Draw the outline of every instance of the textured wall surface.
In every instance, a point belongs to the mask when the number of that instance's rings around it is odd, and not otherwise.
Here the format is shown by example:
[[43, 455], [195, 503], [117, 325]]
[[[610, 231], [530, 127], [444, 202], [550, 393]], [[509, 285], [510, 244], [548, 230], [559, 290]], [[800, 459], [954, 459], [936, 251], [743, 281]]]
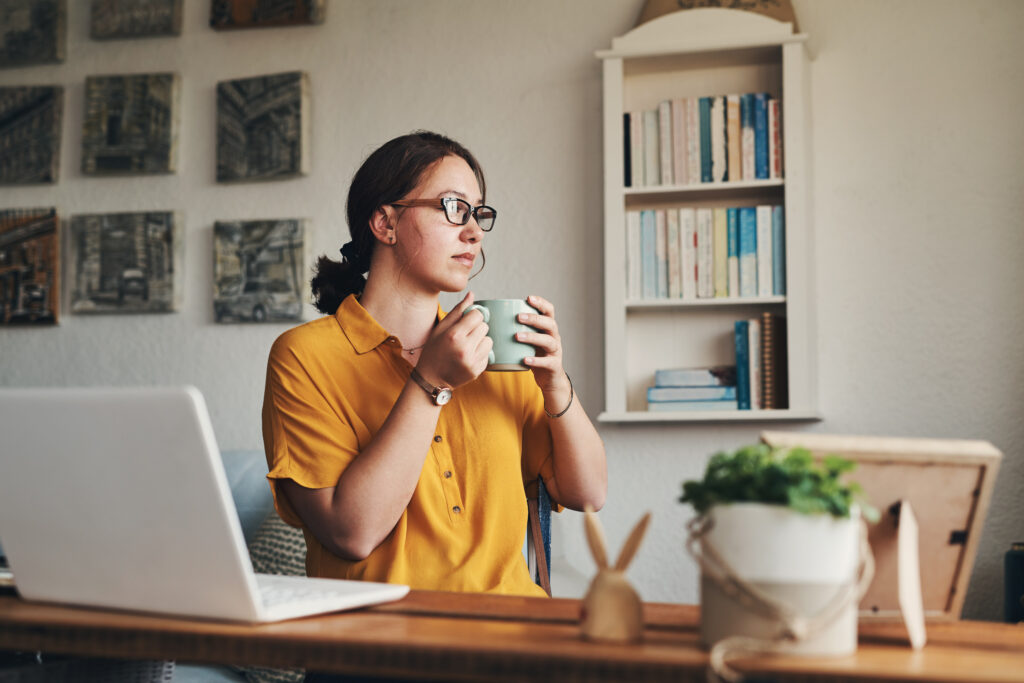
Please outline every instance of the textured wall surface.
[[[312, 254], [334, 253], [346, 237], [344, 205], [348, 182], [363, 157], [388, 138], [420, 127], [446, 132], [470, 146], [488, 171], [488, 200], [501, 214], [486, 242], [489, 264], [471, 286], [478, 296], [546, 295], [558, 307], [569, 373], [592, 416], [603, 408], [601, 67], [592, 53], [632, 27], [642, 0], [332, 0], [324, 26], [215, 33], [206, 26], [205, 3], [187, 3], [182, 37], [101, 42], [88, 40], [88, 3], [69, 2], [68, 60], [62, 65], [1, 70], [0, 85], [59, 84], [66, 86], [61, 181], [54, 186], [0, 187], [0, 208], [56, 205], [61, 215], [126, 210], [181, 210], [186, 224], [185, 305], [180, 313], [142, 316], [64, 316], [60, 326], [48, 329], [0, 329], [0, 386], [195, 383], [207, 397], [219, 443], [225, 448], [260, 448], [259, 414], [267, 349], [284, 325], [215, 325], [211, 309], [213, 221], [289, 217], [308, 218]], [[802, 31], [810, 34], [820, 380], [821, 423], [783, 427], [824, 432], [988, 439], [1006, 453], [967, 600], [967, 616], [995, 619], [1001, 617], [1002, 555], [1011, 541], [1024, 540], [1024, 468], [1017, 445], [1024, 439], [1019, 413], [1024, 385], [1024, 297], [1021, 172], [1024, 132], [1016, 118], [1024, 107], [1019, 65], [1024, 62], [1024, 3], [1014, 1], [902, 0], [793, 0]], [[696, 569], [682, 548], [688, 511], [675, 502], [681, 480], [700, 474], [708, 454], [756, 440], [761, 425], [601, 426], [611, 463], [609, 500], [601, 515], [614, 553], [644, 509], [654, 510], [653, 523], [629, 575], [647, 600], [696, 601]], [[311, 76], [313, 155], [310, 176], [278, 183], [215, 184], [215, 89], [217, 81], [299, 69]], [[169, 70], [182, 75], [180, 170], [166, 177], [84, 178], [78, 170], [85, 76]], [[562, 595], [580, 595], [592, 570], [578, 513], [566, 513], [556, 521], [555, 589]]]

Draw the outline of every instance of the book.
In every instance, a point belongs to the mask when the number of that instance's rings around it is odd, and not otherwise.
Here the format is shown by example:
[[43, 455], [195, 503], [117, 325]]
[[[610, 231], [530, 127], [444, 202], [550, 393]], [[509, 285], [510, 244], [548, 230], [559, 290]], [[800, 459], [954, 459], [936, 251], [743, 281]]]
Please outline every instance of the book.
[[656, 231], [654, 210], [643, 210], [641, 214], [641, 250], [642, 255], [641, 264], [643, 276], [642, 283], [642, 298], [646, 299], [657, 298], [657, 270], [656, 247]]
[[670, 185], [674, 183], [673, 176], [673, 154], [671, 103], [668, 99], [659, 103], [658, 110], [659, 134], [660, 182], [664, 185]]
[[699, 103], [699, 98], [685, 98], [686, 120], [686, 143], [687, 183], [691, 185], [702, 181], [700, 124]]
[[756, 179], [769, 179], [768, 156], [768, 144], [767, 105], [770, 95], [766, 93], [755, 93], [753, 119], [755, 144], [754, 145], [754, 166]]
[[659, 149], [660, 137], [658, 113], [656, 109], [643, 111], [643, 148], [644, 170], [644, 185], [653, 186], [661, 184], [660, 171], [660, 153]]
[[786, 272], [785, 247], [785, 230], [784, 211], [782, 205], [775, 205], [772, 210], [772, 239], [773, 245], [772, 249], [773, 263], [773, 294], [781, 296], [786, 294], [785, 276]]
[[738, 226], [739, 218], [739, 210], [735, 207], [731, 207], [727, 209], [727, 227], [728, 255], [727, 259], [728, 277], [728, 297], [740, 297], [739, 278]]
[[765, 409], [788, 409], [788, 368], [786, 338], [786, 317], [766, 311], [761, 313], [761, 361], [762, 383]]
[[754, 121], [753, 117], [754, 111], [754, 97], [752, 93], [748, 93], [741, 96], [741, 153], [742, 179], [751, 180], [755, 178], [755, 168], [754, 164], [755, 152]]
[[636, 300], [642, 297], [643, 283], [640, 214], [639, 211], [626, 211], [626, 234], [627, 274], [626, 282], [627, 290], [626, 295], [628, 300]]
[[742, 166], [740, 104], [740, 95], [733, 94], [726, 97], [726, 143], [728, 152], [727, 159], [727, 180], [732, 181], [742, 180]]
[[697, 208], [696, 212], [697, 232], [697, 298], [714, 298], [713, 259], [713, 217], [711, 208]]
[[738, 409], [738, 402], [735, 400], [710, 400], [708, 401], [678, 401], [656, 402], [648, 404], [648, 410], [658, 412], [685, 411], [734, 411]]
[[748, 319], [748, 340], [749, 346], [748, 350], [750, 401], [751, 409], [763, 409], [763, 395], [761, 361], [760, 319], [756, 318]]
[[656, 260], [656, 296], [659, 298], [667, 298], [668, 294], [668, 271], [667, 248], [667, 235], [666, 214], [666, 210], [654, 210], [655, 222], [656, 250], [655, 254]]
[[694, 208], [686, 207], [679, 209], [679, 215], [681, 242], [680, 262], [682, 299], [697, 299], [697, 240], [696, 213]]
[[623, 159], [624, 177], [624, 187], [632, 187], [631, 150], [630, 119], [630, 112], [623, 113], [623, 129], [624, 155]]
[[736, 386], [699, 386], [665, 387], [656, 386], [647, 388], [647, 402], [707, 400], [736, 400]]
[[673, 179], [675, 185], [684, 185], [688, 183], [687, 142], [686, 101], [682, 98], [676, 98], [671, 101], [672, 124], [671, 125], [673, 150]]
[[668, 277], [668, 298], [681, 298], [681, 267], [680, 260], [681, 252], [679, 224], [679, 211], [674, 209], [669, 209], [664, 211], [666, 219], [667, 233]]
[[699, 103], [700, 167], [701, 171], [700, 176], [701, 182], [712, 182], [712, 148], [711, 119], [712, 97], [700, 97]]
[[726, 104], [725, 97], [717, 96], [712, 98], [711, 105], [710, 126], [712, 166], [712, 182], [724, 182], [727, 178], [728, 150], [726, 140]]
[[727, 209], [720, 207], [712, 208], [713, 232], [713, 245], [712, 250], [714, 281], [714, 297], [719, 298], [728, 298], [728, 230]]
[[773, 179], [780, 179], [783, 177], [782, 154], [782, 138], [780, 113], [778, 100], [773, 99], [769, 101], [768, 106], [769, 164], [769, 177]]
[[760, 205], [756, 206], [757, 245], [756, 249], [757, 259], [757, 296], [772, 296], [774, 282], [773, 273], [773, 240], [772, 207], [768, 205]]
[[634, 111], [630, 113], [630, 147], [631, 151], [630, 158], [632, 187], [644, 186], [643, 132], [643, 121], [642, 112]]
[[745, 320], [736, 320], [734, 324], [734, 343], [736, 366], [736, 382], [738, 409], [748, 411], [751, 407], [749, 348], [749, 322]]
[[655, 371], [655, 386], [662, 387], [709, 386], [736, 386], [736, 365], [719, 365], [718, 366], [660, 369]]
[[757, 242], [756, 209], [752, 207], [740, 207], [739, 212], [739, 241], [738, 247], [739, 265], [739, 288], [741, 297], [756, 297], [758, 291], [757, 268]]

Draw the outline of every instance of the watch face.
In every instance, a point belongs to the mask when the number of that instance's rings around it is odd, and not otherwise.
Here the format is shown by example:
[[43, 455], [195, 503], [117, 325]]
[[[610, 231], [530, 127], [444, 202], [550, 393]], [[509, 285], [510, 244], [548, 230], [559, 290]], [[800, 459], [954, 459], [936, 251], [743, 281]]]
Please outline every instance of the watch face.
[[452, 392], [449, 388], [444, 388], [440, 390], [435, 399], [435, 403], [438, 405], [443, 405], [447, 404], [450, 400], [452, 396]]

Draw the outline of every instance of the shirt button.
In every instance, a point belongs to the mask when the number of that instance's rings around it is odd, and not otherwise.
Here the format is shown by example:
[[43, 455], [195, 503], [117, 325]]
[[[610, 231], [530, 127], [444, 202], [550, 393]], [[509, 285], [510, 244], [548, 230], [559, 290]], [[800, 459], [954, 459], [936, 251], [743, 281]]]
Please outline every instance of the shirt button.
[[452, 474], [453, 473], [449, 470], [445, 471], [444, 470], [443, 477], [447, 479], [451, 478]]
[[435, 441], [433, 442], [439, 443], [443, 441], [442, 436], [439, 435], [435, 435], [433, 440]]
[[454, 506], [453, 508], [453, 512], [456, 514], [460, 514], [462, 510], [463, 509], [459, 506]]

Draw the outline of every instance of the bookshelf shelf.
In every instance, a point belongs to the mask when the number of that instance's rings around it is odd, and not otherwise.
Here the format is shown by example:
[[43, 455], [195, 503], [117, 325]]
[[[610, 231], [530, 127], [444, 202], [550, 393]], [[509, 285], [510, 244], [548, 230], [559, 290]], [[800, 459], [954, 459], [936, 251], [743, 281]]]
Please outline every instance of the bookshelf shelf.
[[[597, 419], [607, 423], [662, 423], [809, 421], [821, 419], [817, 411], [816, 340], [812, 261], [809, 87], [805, 35], [794, 33], [791, 25], [750, 12], [717, 8], [699, 8], [668, 13], [612, 40], [612, 48], [595, 53], [603, 61], [605, 317], [605, 410]], [[626, 212], [682, 208], [748, 207], [781, 204], [785, 218], [785, 295], [736, 298], [670, 299], [636, 299], [627, 297], [626, 246]], [[623, 186], [625, 162], [623, 113], [654, 110], [665, 100], [764, 92], [780, 102], [784, 178], [644, 186]], [[734, 321], [760, 316], [765, 311], [785, 317], [788, 408], [771, 410], [648, 412], [646, 391], [659, 369], [735, 364]]]

